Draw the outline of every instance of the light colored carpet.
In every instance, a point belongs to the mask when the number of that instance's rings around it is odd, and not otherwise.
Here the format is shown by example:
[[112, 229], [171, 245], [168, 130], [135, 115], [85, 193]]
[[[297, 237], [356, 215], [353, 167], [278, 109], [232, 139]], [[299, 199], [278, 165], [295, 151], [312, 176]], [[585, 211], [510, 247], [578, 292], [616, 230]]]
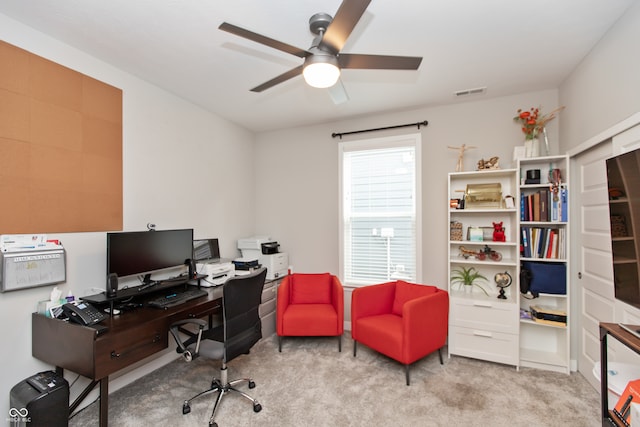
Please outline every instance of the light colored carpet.
[[[220, 427], [251, 426], [367, 426], [375, 425], [426, 426], [601, 426], [599, 393], [578, 373], [569, 375], [524, 368], [518, 371], [513, 367], [459, 357], [448, 358], [443, 348], [444, 365], [440, 365], [437, 352], [414, 364], [411, 369], [411, 386], [406, 386], [403, 366], [359, 344], [357, 357], [353, 358], [353, 342], [345, 332], [342, 352], [338, 353], [337, 338], [285, 338], [282, 353], [278, 352], [276, 335], [269, 337], [256, 344], [249, 355], [244, 355], [229, 363], [229, 380], [250, 375], [256, 383], [256, 388], [246, 391], [260, 402], [263, 410], [255, 414], [250, 402], [235, 394], [225, 396], [215, 419]], [[182, 402], [208, 387], [213, 375], [218, 372], [218, 364], [198, 358], [190, 364], [178, 359], [110, 395], [109, 424], [116, 427], [165, 426], [207, 426], [214, 401], [214, 394], [193, 401], [191, 414], [182, 415]], [[70, 420], [70, 427], [94, 426], [98, 424], [98, 404], [94, 403]]]

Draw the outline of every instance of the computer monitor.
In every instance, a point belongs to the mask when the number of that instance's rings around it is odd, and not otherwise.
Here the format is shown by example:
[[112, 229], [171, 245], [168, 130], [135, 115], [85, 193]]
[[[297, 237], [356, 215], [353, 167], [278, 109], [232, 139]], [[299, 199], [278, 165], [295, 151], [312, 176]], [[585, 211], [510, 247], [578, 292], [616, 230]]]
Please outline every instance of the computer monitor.
[[144, 275], [147, 283], [150, 279], [151, 273], [184, 265], [192, 256], [193, 229], [179, 229], [175, 230], [142, 231], [136, 232], [115, 232], [107, 233], [107, 275], [114, 273], [119, 277], [138, 275]]
[[196, 262], [216, 262], [220, 260], [219, 242], [217, 238], [212, 238], [210, 239], [201, 239], [193, 240], [193, 260]]

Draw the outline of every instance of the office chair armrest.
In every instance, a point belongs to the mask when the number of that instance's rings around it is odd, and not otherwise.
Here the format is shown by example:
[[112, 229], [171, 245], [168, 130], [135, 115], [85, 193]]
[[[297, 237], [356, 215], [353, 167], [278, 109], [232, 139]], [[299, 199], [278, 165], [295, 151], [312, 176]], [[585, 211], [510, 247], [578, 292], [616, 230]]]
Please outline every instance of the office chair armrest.
[[[202, 332], [207, 325], [207, 322], [201, 319], [184, 319], [172, 323], [169, 330], [175, 341], [178, 347], [176, 351], [181, 354], [187, 353], [190, 356], [184, 358], [189, 362], [193, 357], [197, 357], [197, 350], [195, 354], [191, 354], [187, 349], [187, 346], [195, 340], [196, 344], [196, 349], [199, 349], [199, 346]], [[181, 328], [182, 326], [188, 324], [194, 324], [198, 325], [198, 333], [193, 333]], [[179, 332], [183, 332], [190, 337], [187, 340], [183, 342], [179, 336]]]

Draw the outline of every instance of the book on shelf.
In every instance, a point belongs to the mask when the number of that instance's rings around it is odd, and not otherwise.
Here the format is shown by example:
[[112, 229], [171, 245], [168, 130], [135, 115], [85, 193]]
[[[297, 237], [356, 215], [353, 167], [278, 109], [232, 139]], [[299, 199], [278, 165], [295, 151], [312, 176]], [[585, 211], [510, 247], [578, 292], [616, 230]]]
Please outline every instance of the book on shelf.
[[539, 191], [540, 195], [539, 197], [540, 201], [540, 221], [549, 221], [548, 209], [549, 197], [549, 192], [547, 189], [543, 189]]
[[539, 222], [567, 222], [568, 189], [564, 187], [559, 190], [558, 195], [554, 195], [553, 191], [547, 189], [543, 189], [527, 194], [521, 194], [520, 209], [520, 220], [524, 222], [532, 221]]
[[536, 252], [536, 258], [542, 258], [542, 253], [544, 252], [544, 248], [546, 236], [546, 229], [542, 228], [538, 228], [537, 231], [539, 237], [538, 238], [538, 244]]
[[561, 228], [541, 227], [523, 226], [521, 230], [522, 253], [524, 257], [529, 258], [554, 259], [562, 259], [566, 256], [564, 254], [565, 244], [564, 240], [565, 233], [565, 229]]
[[529, 245], [530, 238], [529, 235], [528, 237], [529, 231], [528, 227], [523, 227], [521, 230], [522, 237], [523, 255], [523, 256], [528, 258], [531, 257], [530, 244]]
[[552, 254], [551, 258], [557, 259], [559, 258], [558, 253], [558, 252], [559, 230], [554, 230], [553, 237], [551, 252]]
[[555, 321], [533, 317], [534, 322], [548, 325], [566, 327], [566, 322], [556, 321]]
[[533, 305], [529, 307], [533, 320], [540, 323], [565, 326], [567, 322], [567, 318], [566, 311], [555, 308], [542, 305]]

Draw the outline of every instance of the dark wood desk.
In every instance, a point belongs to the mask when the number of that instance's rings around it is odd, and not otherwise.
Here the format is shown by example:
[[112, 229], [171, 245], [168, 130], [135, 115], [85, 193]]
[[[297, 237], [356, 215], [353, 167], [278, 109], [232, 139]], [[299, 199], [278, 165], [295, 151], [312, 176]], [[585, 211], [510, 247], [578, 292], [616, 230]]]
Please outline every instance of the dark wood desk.
[[617, 417], [608, 408], [608, 386], [607, 349], [607, 336], [610, 335], [635, 352], [640, 354], [640, 339], [622, 328], [616, 323], [607, 323], [601, 322], [599, 325], [601, 348], [600, 347], [601, 357], [601, 371], [600, 375], [601, 387], [601, 402], [602, 426], [623, 426], [622, 422], [618, 421]]
[[169, 325], [175, 321], [188, 318], [202, 318], [220, 311], [221, 307], [222, 288], [208, 288], [208, 295], [165, 310], [155, 308], [143, 307], [108, 318], [100, 324], [108, 327], [108, 331], [100, 335], [96, 335], [96, 329], [46, 317], [36, 313], [32, 313], [32, 355], [40, 360], [54, 365], [60, 375], [65, 368], [93, 380], [91, 384], [80, 394], [70, 407], [70, 414], [99, 382], [100, 386], [100, 426], [106, 427], [108, 423], [108, 393], [109, 375], [149, 356], [167, 348], [169, 344]]

